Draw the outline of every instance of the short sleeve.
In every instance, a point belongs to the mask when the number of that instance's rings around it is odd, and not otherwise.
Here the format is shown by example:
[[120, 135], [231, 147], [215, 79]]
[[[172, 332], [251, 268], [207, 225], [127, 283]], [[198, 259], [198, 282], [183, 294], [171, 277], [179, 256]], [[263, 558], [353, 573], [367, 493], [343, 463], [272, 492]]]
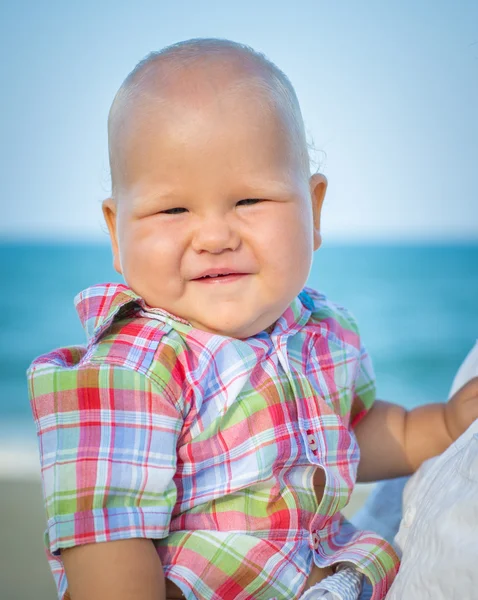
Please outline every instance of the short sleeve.
[[376, 400], [376, 379], [371, 359], [362, 341], [358, 324], [354, 316], [345, 308], [339, 306], [339, 312], [341, 316], [344, 327], [344, 338], [353, 349], [356, 364], [354, 371], [354, 377], [352, 383], [352, 401], [350, 417], [350, 424], [353, 429], [368, 412]]
[[360, 345], [358, 364], [354, 385], [352, 409], [351, 414], [351, 426], [355, 427], [366, 414], [373, 404], [376, 398], [376, 387], [375, 376], [371, 359], [363, 345]]
[[71, 368], [43, 361], [30, 369], [29, 380], [32, 408], [38, 434], [43, 490], [48, 521], [46, 539], [50, 551], [57, 555], [60, 549], [87, 543], [116, 540], [136, 537], [163, 538], [168, 535], [171, 513], [176, 501], [176, 489], [173, 479], [176, 468], [176, 446], [183, 420], [176, 401], [170, 397], [167, 387], [143, 374], [122, 366], [100, 363], [84, 364]]

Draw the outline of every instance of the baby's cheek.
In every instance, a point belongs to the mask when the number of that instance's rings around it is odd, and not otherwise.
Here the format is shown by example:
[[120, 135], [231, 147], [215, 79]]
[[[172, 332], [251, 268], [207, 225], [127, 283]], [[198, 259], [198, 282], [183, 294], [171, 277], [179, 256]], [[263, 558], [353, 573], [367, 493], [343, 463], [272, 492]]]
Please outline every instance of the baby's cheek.
[[284, 242], [278, 241], [277, 246], [277, 259], [287, 278], [292, 282], [305, 281], [309, 273], [312, 257], [312, 245], [302, 230], [295, 232], [288, 232], [284, 238]]

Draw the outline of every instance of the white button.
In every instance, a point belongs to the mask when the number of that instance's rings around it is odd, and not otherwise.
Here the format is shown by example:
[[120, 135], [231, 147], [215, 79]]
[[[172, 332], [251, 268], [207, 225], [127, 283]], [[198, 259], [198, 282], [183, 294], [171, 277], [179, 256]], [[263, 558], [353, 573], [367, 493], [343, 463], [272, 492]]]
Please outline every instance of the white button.
[[317, 441], [314, 435], [312, 434], [308, 434], [308, 437], [307, 435], [309, 445], [312, 450], [312, 451], [316, 451], [318, 446]]
[[316, 531], [312, 536], [312, 543], [314, 550], [317, 550], [319, 546], [319, 537]]

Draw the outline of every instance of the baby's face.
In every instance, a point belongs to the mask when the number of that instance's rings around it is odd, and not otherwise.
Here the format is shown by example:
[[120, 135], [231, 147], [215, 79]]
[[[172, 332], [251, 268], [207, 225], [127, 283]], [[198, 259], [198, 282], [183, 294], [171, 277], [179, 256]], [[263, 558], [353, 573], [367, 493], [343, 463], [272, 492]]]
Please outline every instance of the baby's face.
[[122, 179], [116, 200], [105, 201], [104, 212], [112, 238], [116, 269], [123, 274], [126, 283], [152, 307], [161, 308], [186, 320], [199, 329], [236, 338], [249, 337], [271, 326], [304, 286], [310, 268], [313, 250], [319, 245], [318, 221], [326, 184], [323, 178], [315, 176], [309, 181], [287, 119], [280, 111], [265, 107], [264, 103], [238, 93], [180, 102], [174, 97], [142, 112], [124, 136], [126, 147]]

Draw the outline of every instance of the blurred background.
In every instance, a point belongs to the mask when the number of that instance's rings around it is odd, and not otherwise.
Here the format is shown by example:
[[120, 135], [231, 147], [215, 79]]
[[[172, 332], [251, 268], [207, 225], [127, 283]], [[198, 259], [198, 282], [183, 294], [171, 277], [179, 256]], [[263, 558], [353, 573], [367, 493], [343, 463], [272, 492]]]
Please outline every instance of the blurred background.
[[127, 73], [150, 51], [191, 37], [225, 37], [248, 44], [263, 52], [288, 74], [298, 93], [310, 141], [312, 165], [327, 175], [330, 185], [323, 217], [324, 245], [316, 255], [309, 282], [349, 308], [359, 320], [363, 338], [375, 363], [380, 396], [409, 407], [446, 398], [454, 373], [478, 336], [478, 4], [475, 0], [325, 1], [321, 0], [216, 2], [212, 1], [98, 1], [66, 2], [24, 0], [0, 4], [1, 93], [0, 97], [0, 474], [0, 599], [5, 600], [54, 600], [55, 590], [42, 553], [43, 515], [35, 434], [27, 396], [25, 371], [33, 358], [58, 346], [81, 343], [85, 339], [73, 307], [73, 295], [91, 284], [119, 279], [112, 269], [108, 240], [101, 216], [101, 200], [109, 195], [106, 124], [111, 99]]

